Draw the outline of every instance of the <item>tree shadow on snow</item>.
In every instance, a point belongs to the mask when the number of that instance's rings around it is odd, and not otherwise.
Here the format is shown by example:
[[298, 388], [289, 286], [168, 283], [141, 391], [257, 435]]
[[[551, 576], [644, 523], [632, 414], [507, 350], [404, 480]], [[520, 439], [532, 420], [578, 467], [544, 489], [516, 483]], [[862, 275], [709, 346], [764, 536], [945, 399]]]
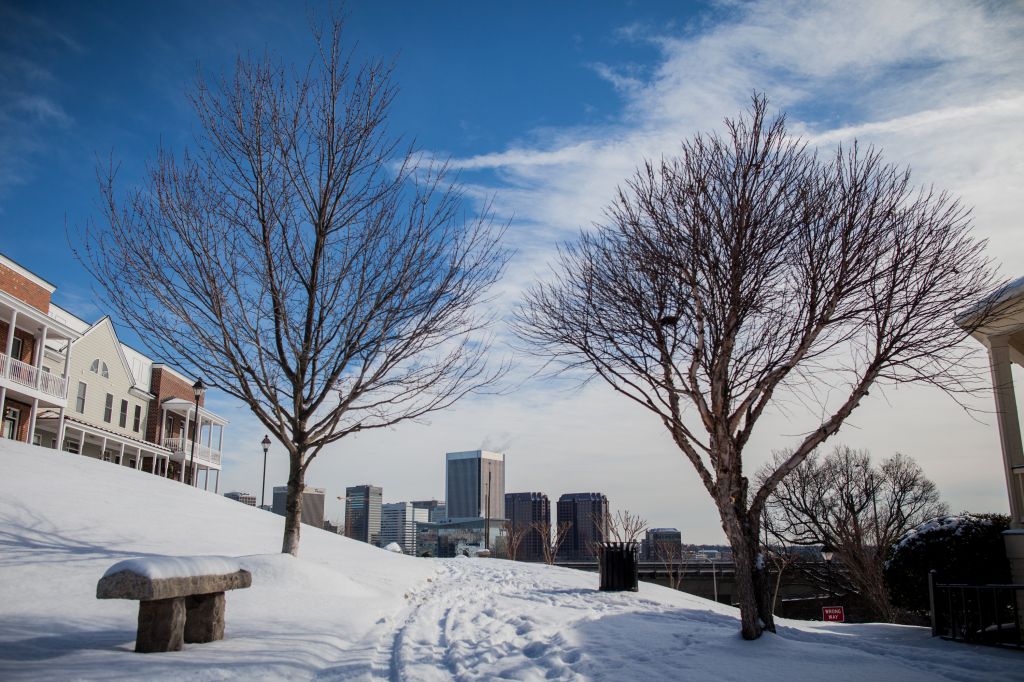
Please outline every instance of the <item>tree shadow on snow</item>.
[[80, 538], [90, 535], [88, 530], [83, 531], [65, 528], [60, 530], [44, 518], [26, 509], [20, 511], [17, 519], [0, 516], [0, 566], [50, 562], [59, 557], [60, 561], [127, 557], [156, 556], [152, 553], [111, 550], [111, 546], [127, 543], [127, 539], [108, 538], [101, 540], [87, 541]]

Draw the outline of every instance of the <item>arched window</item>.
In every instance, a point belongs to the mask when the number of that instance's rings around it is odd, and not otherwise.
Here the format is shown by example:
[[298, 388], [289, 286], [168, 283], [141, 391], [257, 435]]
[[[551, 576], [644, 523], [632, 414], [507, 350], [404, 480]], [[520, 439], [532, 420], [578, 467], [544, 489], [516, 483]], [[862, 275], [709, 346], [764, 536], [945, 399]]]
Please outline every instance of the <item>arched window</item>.
[[108, 367], [105, 362], [101, 362], [98, 358], [91, 363], [90, 367], [90, 371], [94, 373], [100, 374], [103, 378], [109, 378], [109, 372]]

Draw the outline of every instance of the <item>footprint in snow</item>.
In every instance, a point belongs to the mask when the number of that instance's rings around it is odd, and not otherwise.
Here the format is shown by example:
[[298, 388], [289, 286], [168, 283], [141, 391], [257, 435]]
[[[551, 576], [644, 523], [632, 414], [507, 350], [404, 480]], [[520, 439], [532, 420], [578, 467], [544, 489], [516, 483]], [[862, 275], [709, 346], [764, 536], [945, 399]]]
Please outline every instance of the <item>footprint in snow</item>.
[[523, 648], [523, 654], [530, 659], [536, 659], [546, 654], [549, 647], [545, 642], [532, 642]]

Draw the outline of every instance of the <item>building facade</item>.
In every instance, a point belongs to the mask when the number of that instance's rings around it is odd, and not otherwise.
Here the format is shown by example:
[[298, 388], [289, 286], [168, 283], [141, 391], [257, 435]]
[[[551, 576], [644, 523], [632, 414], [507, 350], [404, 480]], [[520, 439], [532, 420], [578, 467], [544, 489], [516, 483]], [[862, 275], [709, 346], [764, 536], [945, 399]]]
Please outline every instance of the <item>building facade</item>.
[[561, 495], [557, 503], [557, 522], [560, 527], [564, 523], [571, 524], [563, 542], [559, 548], [557, 555], [558, 561], [589, 561], [596, 560], [596, 545], [606, 537], [608, 528], [609, 507], [607, 497], [601, 493], [573, 493]]
[[233, 492], [229, 492], [224, 495], [226, 498], [254, 507], [256, 506], [256, 497], [254, 493], [235, 491]]
[[379, 545], [386, 548], [392, 542], [397, 543], [406, 555], [417, 556], [417, 523], [429, 523], [429, 510], [415, 507], [413, 503], [405, 502], [382, 504], [381, 509], [381, 527]]
[[547, 495], [537, 492], [524, 492], [520, 493], [505, 493], [505, 514], [514, 531], [524, 533], [516, 558], [521, 561], [544, 561], [544, 539], [541, 533], [533, 524], [545, 524], [550, 525], [550, 503]]
[[363, 542], [379, 546], [381, 529], [382, 497], [382, 487], [369, 485], [346, 487], [345, 506], [345, 536]]
[[[159, 365], [120, 341], [108, 316], [91, 325], [49, 301], [55, 287], [0, 254], [0, 404], [4, 420], [0, 435], [97, 459], [198, 485], [203, 471], [202, 486], [208, 490], [212, 473], [216, 473], [213, 489], [219, 489], [220, 456], [226, 420], [204, 409], [200, 398], [198, 425], [191, 380], [167, 365]], [[171, 412], [181, 416], [176, 433], [153, 428], [154, 421]], [[197, 440], [195, 473], [187, 466], [193, 440]], [[160, 390], [162, 377], [166, 388], [175, 383], [175, 391]]]
[[[307, 486], [302, 491], [300, 519], [301, 523], [323, 529], [326, 489]], [[285, 517], [287, 513], [287, 502], [288, 486], [275, 486], [272, 490], [272, 499], [271, 512]]]
[[419, 501], [414, 501], [411, 503], [415, 508], [427, 510], [429, 522], [438, 523], [443, 522], [447, 520], [447, 506], [445, 502], [436, 500], [423, 500]]
[[643, 546], [643, 558], [652, 561], [665, 561], [676, 563], [682, 560], [682, 543], [681, 532], [675, 528], [655, 528], [647, 530]]
[[474, 451], [452, 452], [446, 454], [446, 493], [447, 515], [449, 521], [455, 521], [488, 518], [500, 524], [505, 517], [504, 503], [505, 455], [481, 450]]

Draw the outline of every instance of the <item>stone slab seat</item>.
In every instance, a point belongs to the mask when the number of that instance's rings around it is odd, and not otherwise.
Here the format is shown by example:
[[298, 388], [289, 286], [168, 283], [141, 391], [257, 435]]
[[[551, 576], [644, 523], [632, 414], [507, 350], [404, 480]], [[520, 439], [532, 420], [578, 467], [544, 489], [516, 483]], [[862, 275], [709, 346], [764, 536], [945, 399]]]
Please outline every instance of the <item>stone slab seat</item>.
[[235, 560], [225, 557], [148, 557], [119, 562], [110, 568], [97, 584], [97, 599], [130, 599], [140, 601], [135, 651], [140, 652], [181, 651], [184, 642], [200, 643], [224, 639], [225, 591], [250, 587], [252, 574], [240, 568]]

